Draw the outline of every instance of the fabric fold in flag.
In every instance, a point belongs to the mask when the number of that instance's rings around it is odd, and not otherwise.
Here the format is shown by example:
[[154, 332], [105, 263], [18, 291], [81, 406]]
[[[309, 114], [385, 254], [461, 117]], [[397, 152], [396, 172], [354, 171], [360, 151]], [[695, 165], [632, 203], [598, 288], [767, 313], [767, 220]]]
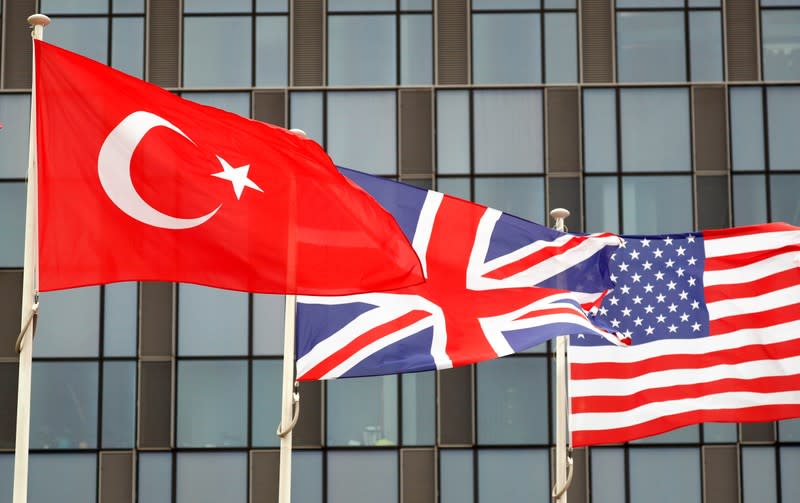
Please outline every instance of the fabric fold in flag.
[[422, 284], [388, 292], [339, 297], [299, 297], [297, 312], [297, 372], [302, 381], [444, 369], [474, 363], [519, 352], [562, 334], [585, 333], [616, 340], [616, 335], [591, 322], [586, 311], [612, 285], [607, 272], [609, 256], [620, 240], [611, 234], [584, 236], [565, 234], [468, 201], [342, 168], [344, 174], [372, 195], [392, 213], [420, 256], [427, 280]]
[[703, 422], [737, 422], [770, 421], [800, 417], [800, 228], [784, 223], [769, 224], [668, 236], [623, 236], [624, 242], [609, 264], [617, 287], [608, 293], [599, 310], [598, 319], [631, 337], [632, 346], [621, 350], [598, 337], [571, 336], [569, 348], [571, 413], [570, 428], [574, 446], [624, 442]]
[[313, 141], [280, 128], [184, 100], [160, 88], [73, 53], [37, 40], [35, 44], [36, 66], [36, 116], [38, 152], [39, 266], [40, 290], [45, 291], [122, 281], [177, 281], [248, 292], [335, 295], [388, 290], [423, 282], [420, 260], [394, 219], [368, 194], [341, 175], [321, 147]]

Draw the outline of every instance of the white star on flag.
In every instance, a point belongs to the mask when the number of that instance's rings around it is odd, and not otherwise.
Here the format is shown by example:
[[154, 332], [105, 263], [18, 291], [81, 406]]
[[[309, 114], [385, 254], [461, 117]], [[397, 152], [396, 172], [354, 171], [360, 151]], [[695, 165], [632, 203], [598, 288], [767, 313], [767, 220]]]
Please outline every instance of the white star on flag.
[[263, 190], [248, 177], [250, 165], [245, 165], [240, 167], [234, 168], [224, 159], [219, 156], [216, 156], [223, 168], [223, 171], [211, 175], [231, 182], [237, 199], [240, 199], [244, 188], [247, 187], [263, 192]]

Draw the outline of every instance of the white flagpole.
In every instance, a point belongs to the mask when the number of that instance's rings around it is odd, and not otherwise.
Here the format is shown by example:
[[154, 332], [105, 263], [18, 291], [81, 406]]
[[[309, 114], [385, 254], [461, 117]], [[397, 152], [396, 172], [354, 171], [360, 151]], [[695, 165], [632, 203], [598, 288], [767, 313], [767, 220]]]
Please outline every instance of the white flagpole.
[[[30, 127], [29, 154], [24, 257], [21, 321], [21, 332], [17, 344], [19, 354], [18, 401], [17, 405], [16, 438], [13, 492], [13, 503], [23, 503], [27, 502], [31, 383], [33, 336], [35, 323], [34, 319], [38, 305], [38, 258], [37, 235], [38, 228], [37, 209], [36, 121], [36, 88], [35, 81], [36, 67], [34, 54], [33, 58]], [[50, 18], [41, 14], [34, 14], [27, 19], [33, 29], [32, 38], [42, 40], [44, 27], [50, 23]]]
[[[568, 469], [571, 468], [572, 460], [567, 448], [568, 436], [567, 418], [569, 406], [567, 392], [567, 371], [566, 358], [567, 336], [557, 336], [556, 341], [556, 432], [555, 471], [555, 483], [552, 494], [555, 503], [567, 503], [567, 490], [571, 481], [571, 473], [568, 474]], [[564, 232], [566, 228], [563, 221], [571, 214], [568, 210], [561, 208], [556, 208], [549, 213], [555, 220], [555, 229]]]

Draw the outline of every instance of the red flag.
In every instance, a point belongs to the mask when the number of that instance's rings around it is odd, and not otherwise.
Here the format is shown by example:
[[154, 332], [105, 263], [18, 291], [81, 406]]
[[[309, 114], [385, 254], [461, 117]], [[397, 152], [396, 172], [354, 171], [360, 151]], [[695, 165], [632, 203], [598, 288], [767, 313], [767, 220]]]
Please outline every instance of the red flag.
[[330, 295], [392, 289], [422, 282], [420, 262], [394, 219], [362, 190], [340, 175], [325, 152], [314, 142], [279, 128], [178, 98], [167, 91], [60, 48], [36, 40], [36, 89], [39, 195], [39, 271], [41, 291], [130, 280], [181, 281], [241, 291]]

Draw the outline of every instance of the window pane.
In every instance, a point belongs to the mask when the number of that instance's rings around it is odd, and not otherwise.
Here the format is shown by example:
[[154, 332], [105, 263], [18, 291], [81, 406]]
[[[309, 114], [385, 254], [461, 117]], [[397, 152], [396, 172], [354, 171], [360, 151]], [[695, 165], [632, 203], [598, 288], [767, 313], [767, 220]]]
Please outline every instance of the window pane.
[[767, 221], [767, 203], [765, 177], [762, 175], [735, 175], [733, 178], [733, 209], [734, 225], [739, 226], [763, 223]]
[[112, 23], [112, 53], [111, 64], [115, 68], [138, 78], [144, 78], [144, 18], [113, 18]]
[[113, 0], [113, 4], [112, 8], [114, 13], [145, 13], [144, 0]]
[[689, 97], [688, 89], [621, 89], [620, 94], [622, 169], [629, 172], [656, 171], [691, 171], [691, 159]]
[[474, 129], [475, 173], [539, 173], [543, 171], [543, 117], [542, 92], [537, 90], [488, 90], [474, 92]]
[[253, 355], [283, 355], [284, 324], [285, 297], [281, 295], [271, 295], [255, 294], [253, 298]]
[[251, 64], [241, 64], [242, 61], [250, 62], [251, 58], [251, 31], [252, 25], [250, 17], [214, 16], [216, 17], [188, 17], [184, 19], [184, 86], [191, 87], [216, 86], [251, 86]]
[[631, 503], [669, 503], [679, 501], [683, 503], [701, 502], [700, 474], [701, 470], [699, 450], [695, 448], [662, 448], [660, 449], [631, 449], [629, 455], [629, 480], [631, 491]]
[[691, 73], [692, 81], [723, 81], [722, 58], [722, 46], [721, 17], [719, 11], [698, 11], [689, 13], [691, 52]]
[[256, 0], [256, 12], [288, 12], [288, 0]]
[[761, 87], [735, 87], [730, 90], [731, 151], [734, 170], [764, 170], [764, 145], [763, 122], [762, 91]]
[[[68, 356], [72, 357], [97, 356], [99, 349], [100, 301], [100, 287], [86, 287], [50, 292], [40, 293], [41, 310], [37, 321], [37, 336], [33, 354], [37, 357], [53, 357]], [[74, 314], [80, 312], [80, 317]]]
[[179, 284], [178, 316], [178, 354], [183, 356], [192, 355], [246, 355], [248, 350], [248, 297], [246, 293], [223, 290], [187, 284]]
[[0, 94], [0, 117], [2, 117], [3, 128], [0, 137], [0, 152], [4, 153], [0, 159], [0, 178], [25, 178], [27, 174], [29, 147], [30, 103], [30, 94]]
[[250, 12], [251, 8], [251, 0], [228, 0], [221, 2], [214, 0], [184, 0], [184, 12], [189, 13], [201, 13], [224, 12]]
[[[286, 86], [288, 81], [288, 17], [282, 16], [265, 16], [256, 18], [256, 86]], [[250, 63], [243, 63], [243, 66]]]
[[432, 0], [400, 0], [400, 8], [403, 10], [431, 10], [432, 6], [431, 4]]
[[180, 95], [185, 99], [198, 103], [228, 111], [239, 115], [243, 117], [250, 117], [250, 92], [185, 92]]
[[795, 419], [791, 420], [786, 420], [778, 422], [779, 426], [779, 439], [783, 442], [791, 441], [795, 442], [800, 441], [800, 419]]
[[32, 370], [31, 425], [30, 445], [32, 449], [82, 449], [95, 448], [97, 444], [98, 382], [98, 366], [96, 362], [40, 362], [34, 361]]
[[45, 12], [49, 15], [56, 14], [99, 14], [108, 12], [108, 0], [41, 0], [41, 12]]
[[800, 11], [796, 10], [761, 10], [764, 70], [764, 80], [800, 80]]
[[549, 470], [550, 466], [549, 449], [516, 449], [514, 450], [478, 450], [478, 481], [479, 495], [478, 500], [483, 503], [488, 502], [506, 502], [549, 501], [550, 479]]
[[470, 179], [465, 177], [461, 177], [457, 178], [437, 178], [437, 191], [467, 200], [471, 200], [470, 189]]
[[330, 12], [343, 11], [360, 11], [383, 10], [395, 10], [395, 0], [328, 0], [328, 9]]
[[544, 7], [547, 9], [576, 9], [576, 0], [544, 0]]
[[703, 441], [706, 443], [737, 443], [738, 431], [737, 424], [733, 423], [703, 423]]
[[623, 177], [623, 232], [630, 234], [645, 234], [679, 232], [684, 232], [693, 228], [692, 207], [691, 176], [681, 176], [635, 177]]
[[177, 443], [179, 447], [232, 447], [245, 446], [247, 442], [247, 400], [248, 394], [247, 361], [180, 361], [178, 365], [177, 402]]
[[400, 17], [401, 69], [401, 76], [400, 83], [404, 85], [425, 84], [431, 84], [433, 67], [432, 56], [432, 16], [427, 14], [418, 14], [416, 15], [404, 15]]
[[770, 170], [797, 170], [800, 157], [800, 144], [797, 140], [797, 132], [800, 128], [800, 87], [793, 86], [789, 87], [773, 87], [767, 88], [767, 93]]
[[[108, 45], [106, 41], [108, 37], [108, 18], [58, 18], [47, 28], [47, 41], [52, 44], [80, 54], [105, 64], [108, 62]], [[109, 3], [104, 0], [106, 10]], [[98, 39], [104, 42], [98, 44]]]
[[292, 473], [291, 498], [294, 503], [318, 503], [323, 501], [323, 494], [322, 483], [323, 479], [322, 468], [322, 453], [318, 451], [304, 451], [294, 450], [292, 453]]
[[103, 411], [102, 444], [103, 448], [133, 448], [135, 435], [136, 391], [136, 361], [108, 361], [103, 363]]
[[436, 95], [436, 112], [437, 172], [441, 174], [446, 173], [465, 174], [469, 172], [470, 164], [470, 126], [469, 95], [468, 91], [439, 91]]
[[489, 177], [475, 179], [475, 201], [490, 207], [498, 209], [519, 217], [543, 224], [545, 222], [544, 215], [545, 206], [544, 191], [544, 182], [543, 178], [523, 177], [510, 178]]
[[302, 129], [306, 133], [309, 138], [313, 139], [321, 145], [323, 144], [324, 135], [323, 114], [323, 94], [320, 92], [295, 92], [290, 95], [291, 99], [290, 104], [290, 127]]
[[127, 356], [134, 357], [137, 353], [137, 334], [138, 292], [137, 283], [127, 282], [105, 285], [104, 290], [104, 297], [103, 320], [104, 325], [103, 340], [105, 356]]
[[771, 221], [781, 221], [796, 225], [800, 225], [800, 196], [800, 175], [796, 174], [790, 175], [774, 175], [770, 176]]
[[773, 447], [742, 447], [741, 451], [743, 503], [764, 503], [777, 502], [775, 451]]
[[378, 175], [396, 175], [396, 94], [392, 91], [379, 91], [375, 92], [333, 92], [328, 94], [328, 111], [327, 115], [328, 151], [336, 164], [360, 171]]
[[620, 448], [591, 448], [591, 490], [593, 503], [615, 503], [625, 501], [625, 466], [624, 451]]
[[247, 454], [242, 452], [196, 453], [185, 452], [177, 454], [176, 479], [176, 503], [213, 503], [223, 501], [227, 503], [245, 503], [247, 499]]
[[402, 374], [402, 388], [403, 398], [402, 405], [403, 445], [433, 445], [435, 441], [436, 428], [435, 415], [436, 406], [435, 373], [430, 372]]
[[3, 501], [12, 501], [13, 495], [14, 465], [14, 454], [0, 454], [0, 499]]
[[618, 182], [617, 177], [585, 177], [584, 181], [585, 185], [585, 202], [586, 228], [587, 232], [619, 232], [619, 209]]
[[153, 453], [139, 452], [138, 477], [138, 496], [140, 502], [155, 503], [171, 503], [172, 485], [172, 453]]
[[660, 444], [683, 443], [698, 443], [700, 438], [698, 425], [691, 425], [685, 427], [676, 429], [662, 434], [647, 437], [632, 441], [633, 444]]
[[47, 503], [51, 502], [68, 503], [90, 503], [96, 501], [96, 454], [62, 454], [48, 453], [46, 454], [31, 454], [29, 464], [28, 499], [29, 503]]
[[548, 444], [547, 371], [546, 360], [542, 358], [508, 358], [483, 362], [477, 365], [477, 436], [479, 444]]
[[396, 445], [398, 440], [397, 387], [397, 375], [337, 380], [327, 382], [327, 440], [329, 445], [340, 446], [355, 446]]
[[669, 7], [683, 7], [684, 0], [617, 0], [616, 4], [618, 8], [646, 8]]
[[540, 0], [473, 0], [472, 3], [473, 10], [486, 9], [506, 9], [510, 10], [519, 9], [536, 9], [540, 7]]
[[356, 16], [345, 15], [341, 16], [329, 16], [328, 21], [328, 85], [393, 85], [397, 83], [396, 46], [396, 18], [392, 15], [364, 15]]
[[675, 12], [618, 12], [617, 17], [617, 35], [618, 77], [620, 82], [680, 82], [686, 80], [684, 29], [683, 13]]
[[474, 479], [473, 468], [473, 449], [460, 450], [450, 449], [443, 449], [439, 451], [441, 503], [461, 503], [474, 501], [472, 480]]
[[0, 235], [5, 236], [0, 242], [0, 267], [10, 267], [21, 268], [23, 264], [24, 241], [25, 231], [26, 183], [0, 183]]
[[617, 134], [616, 119], [617, 115], [616, 98], [616, 92], [612, 89], [585, 89], [583, 93], [584, 151], [584, 164], [586, 172], [613, 172], [617, 170]]
[[576, 14], [570, 13], [547, 13], [545, 17], [545, 67], [546, 83], [577, 83], [577, 27]]
[[475, 84], [516, 83], [537, 83], [542, 81], [541, 72], [541, 39], [540, 14], [474, 14], [472, 23], [473, 37], [473, 80]]
[[398, 493], [398, 453], [390, 451], [376, 451], [372, 452], [354, 451], [328, 451], [327, 473], [328, 503], [380, 502], [385, 503], [396, 502]]
[[797, 475], [800, 471], [800, 447], [780, 447], [780, 453], [781, 487], [782, 501], [786, 502], [793, 501], [800, 501], [800, 479]]
[[280, 438], [276, 434], [276, 428], [280, 421], [281, 413], [280, 409], [281, 403], [282, 360], [257, 360], [252, 363], [253, 384], [252, 389], [252, 445], [257, 447], [268, 446], [278, 446]]

